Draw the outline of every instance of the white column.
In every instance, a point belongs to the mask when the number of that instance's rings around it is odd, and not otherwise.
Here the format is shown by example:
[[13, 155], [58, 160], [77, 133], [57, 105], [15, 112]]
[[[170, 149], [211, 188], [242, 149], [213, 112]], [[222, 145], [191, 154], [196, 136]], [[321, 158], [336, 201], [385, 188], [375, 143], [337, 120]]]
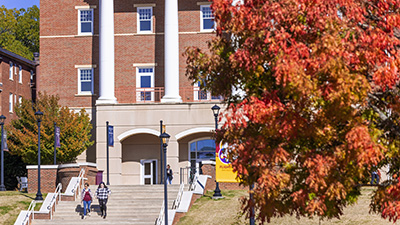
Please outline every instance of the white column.
[[162, 102], [183, 102], [179, 94], [179, 45], [178, 22], [178, 0], [165, 0], [165, 26], [164, 30], [165, 34], [165, 53], [165, 61], [164, 59], [165, 67], [165, 94], [161, 101]]
[[114, 104], [118, 102], [114, 95], [115, 83], [114, 77], [115, 73], [114, 38], [114, 0], [99, 0], [100, 16], [99, 18], [100, 22], [100, 27], [99, 40], [100, 44], [99, 55], [100, 60], [99, 65], [99, 70], [100, 74], [99, 78], [100, 88], [99, 92], [100, 96], [96, 102], [96, 104]]

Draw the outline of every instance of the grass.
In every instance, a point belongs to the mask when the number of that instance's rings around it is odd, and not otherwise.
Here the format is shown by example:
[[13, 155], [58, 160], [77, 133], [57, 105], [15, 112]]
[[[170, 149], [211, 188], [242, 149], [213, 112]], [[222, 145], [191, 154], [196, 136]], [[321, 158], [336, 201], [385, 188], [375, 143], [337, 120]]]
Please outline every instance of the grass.
[[[21, 210], [27, 210], [31, 202], [36, 196], [36, 194], [31, 194], [15, 191], [6, 191], [4, 192], [0, 192], [0, 224], [6, 225], [10, 225], [14, 224]], [[35, 210], [39, 210], [42, 204], [43, 203], [37, 203], [35, 207]], [[43, 198], [47, 197], [44, 193]]]
[[[248, 220], [241, 216], [239, 197], [247, 195], [247, 191], [239, 190], [231, 190], [229, 191], [222, 191], [222, 195], [226, 198], [217, 200], [213, 200], [212, 197], [213, 192], [208, 192], [194, 203], [192, 207], [186, 215], [180, 219], [178, 225], [196, 225], [200, 224], [217, 225], [240, 224], [249, 224]], [[378, 214], [369, 214], [369, 208], [370, 198], [374, 189], [371, 187], [364, 187], [361, 192], [362, 194], [359, 198], [356, 204], [350, 206], [345, 209], [344, 214], [341, 219], [323, 220], [321, 221], [317, 218], [304, 218], [298, 219], [293, 216], [288, 216], [272, 219], [270, 224], [275, 225], [324, 225], [334, 225], [338, 224], [355, 225], [363, 224], [364, 225], [389, 225], [394, 223], [383, 219]]]

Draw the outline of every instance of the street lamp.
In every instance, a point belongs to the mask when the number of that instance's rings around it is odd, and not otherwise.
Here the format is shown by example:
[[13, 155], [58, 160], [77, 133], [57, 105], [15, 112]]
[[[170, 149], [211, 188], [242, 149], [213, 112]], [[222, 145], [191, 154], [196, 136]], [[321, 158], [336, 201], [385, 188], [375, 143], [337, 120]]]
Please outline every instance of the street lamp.
[[[220, 109], [220, 107], [215, 104], [211, 109], [212, 109], [215, 120], [215, 130], [219, 129], [218, 128], [218, 117]], [[216, 187], [214, 191], [213, 198], [221, 198], [222, 196], [221, 191], [219, 187], [219, 182], [216, 181]]]
[[4, 122], [6, 118], [4, 115], [2, 115], [0, 116], [1, 134], [1, 178], [0, 191], [6, 191], [4, 183], [4, 141], [3, 137], [4, 131], [3, 126], [4, 128]]
[[35, 200], [39, 200], [42, 201], [43, 199], [40, 189], [40, 183], [41, 179], [40, 174], [41, 154], [40, 143], [40, 124], [42, 120], [43, 116], [43, 112], [39, 111], [35, 112], [35, 116], [37, 120], [38, 124], [38, 188]]
[[168, 209], [167, 192], [167, 180], [166, 182], [167, 176], [167, 163], [166, 156], [167, 148], [170, 136], [170, 135], [165, 132], [163, 132], [159, 137], [162, 141], [163, 145], [164, 157], [164, 172], [165, 176], [164, 183], [164, 217], [165, 225], [168, 225]]

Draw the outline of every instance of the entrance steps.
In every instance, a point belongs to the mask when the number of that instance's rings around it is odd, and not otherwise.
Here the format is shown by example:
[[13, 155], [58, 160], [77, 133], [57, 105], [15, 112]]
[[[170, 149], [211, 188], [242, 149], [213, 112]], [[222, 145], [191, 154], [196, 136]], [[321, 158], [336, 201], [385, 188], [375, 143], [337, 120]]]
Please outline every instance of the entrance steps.
[[[100, 218], [100, 210], [98, 200], [94, 198], [91, 208], [91, 216], [87, 216], [86, 219], [81, 219], [83, 208], [79, 198], [77, 201], [62, 201], [57, 205], [55, 213], [52, 220], [41, 220], [37, 219], [33, 221], [32, 225], [45, 225], [49, 224], [70, 225], [74, 225], [78, 224], [83, 225], [130, 224], [145, 225], [154, 225], [155, 222], [160, 212], [164, 199], [164, 185], [121, 185], [119, 186], [113, 185], [108, 186], [112, 192], [107, 204], [107, 219]], [[168, 208], [171, 209], [174, 201], [176, 199], [179, 189], [179, 185], [168, 185]], [[98, 187], [92, 185], [90, 188], [93, 194]]]

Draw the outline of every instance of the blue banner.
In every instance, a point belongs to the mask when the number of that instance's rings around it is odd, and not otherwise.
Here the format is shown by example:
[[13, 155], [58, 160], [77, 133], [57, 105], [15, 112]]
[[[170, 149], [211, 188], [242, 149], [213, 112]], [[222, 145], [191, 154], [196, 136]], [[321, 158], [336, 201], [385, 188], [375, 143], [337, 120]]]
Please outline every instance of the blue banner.
[[57, 127], [56, 125], [55, 130], [55, 144], [56, 148], [60, 148], [61, 147], [60, 142], [60, 127]]
[[114, 137], [113, 132], [114, 134], [113, 130], [113, 126], [110, 126], [109, 124], [108, 129], [108, 146], [109, 146], [113, 147], [114, 145]]

